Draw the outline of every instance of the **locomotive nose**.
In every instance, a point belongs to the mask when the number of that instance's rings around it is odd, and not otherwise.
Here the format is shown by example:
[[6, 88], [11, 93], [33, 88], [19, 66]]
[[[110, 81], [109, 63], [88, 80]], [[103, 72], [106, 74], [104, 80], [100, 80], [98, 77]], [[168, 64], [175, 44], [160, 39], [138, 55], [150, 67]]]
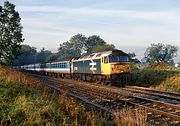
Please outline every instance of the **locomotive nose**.
[[112, 65], [111, 66], [111, 71], [112, 75], [114, 73], [121, 73], [128, 72], [130, 68], [129, 67], [128, 65], [124, 64], [114, 64]]

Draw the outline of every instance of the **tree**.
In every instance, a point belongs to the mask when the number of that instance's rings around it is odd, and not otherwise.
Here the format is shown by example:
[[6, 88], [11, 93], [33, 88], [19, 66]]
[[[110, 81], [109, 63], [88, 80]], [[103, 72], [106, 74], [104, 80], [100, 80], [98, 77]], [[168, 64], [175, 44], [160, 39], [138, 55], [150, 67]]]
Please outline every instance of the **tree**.
[[81, 55], [84, 51], [84, 46], [87, 40], [87, 39], [84, 35], [80, 34], [79, 34], [72, 36], [69, 41], [65, 42], [61, 44], [60, 45], [58, 54], [59, 56], [58, 55], [58, 60], [65, 60], [80, 56], [81, 56]]
[[57, 54], [59, 53], [53, 53], [47, 57], [45, 62], [49, 62], [56, 61], [59, 55]]
[[77, 34], [77, 35], [72, 36], [69, 41], [71, 45], [71, 49], [74, 50], [78, 51], [79, 54], [83, 53], [83, 52], [85, 49], [85, 44], [87, 41], [87, 40], [86, 36], [85, 36], [81, 34]]
[[133, 53], [129, 52], [128, 54], [130, 59], [132, 59], [136, 57], [136, 56], [135, 52], [131, 52]]
[[105, 47], [101, 47], [101, 49], [106, 48], [106, 49], [110, 47], [110, 48], [114, 48], [112, 46], [114, 45], [107, 45], [105, 44], [107, 44], [104, 40], [99, 37], [101, 36], [93, 35], [89, 37], [88, 36], [87, 42], [86, 40], [85, 46], [87, 53], [88, 54], [93, 52], [92, 49], [94, 50], [97, 46], [101, 46], [106, 45]]
[[147, 48], [145, 53], [145, 57], [147, 57], [147, 62], [151, 63], [149, 64], [156, 63], [165, 63], [170, 64], [172, 65], [174, 61], [173, 62], [173, 58], [177, 55], [178, 47], [170, 45], [165, 45], [161, 43], [157, 43], [159, 44], [151, 44], [151, 46]]
[[2, 6], [0, 6], [0, 35], [2, 35], [2, 25], [3, 27], [2, 23], [3, 19], [2, 16], [3, 18], [2, 10]]
[[23, 65], [36, 63], [37, 59], [36, 56], [37, 58], [37, 52], [35, 47], [32, 47], [28, 45], [21, 45], [20, 53], [21, 54], [17, 57], [18, 58], [13, 61], [13, 65]]
[[112, 44], [107, 44], [105, 45], [101, 45], [94, 47], [91, 49], [91, 53], [99, 52], [106, 51], [114, 50], [115, 48], [116, 47]]
[[37, 53], [37, 55], [36, 62], [39, 63], [45, 63], [47, 58], [48, 57], [52, 54], [51, 51], [45, 50], [45, 48], [42, 48], [40, 52]]
[[2, 6], [0, 6], [0, 63], [1, 63], [3, 50], [1, 49], [3, 49], [2, 42], [1, 41], [2, 41], [3, 27], [3, 19]]
[[58, 50], [59, 50], [57, 54], [58, 54], [58, 58], [55, 60], [67, 60], [72, 58], [79, 57], [82, 55], [83, 55], [95, 52], [102, 51], [113, 50], [115, 48], [114, 45], [111, 44], [111, 45], [108, 44], [102, 39], [98, 36], [97, 35], [93, 35], [89, 37], [87, 37], [81, 34], [77, 34], [77, 35], [72, 36], [69, 41], [65, 42], [61, 44]]
[[64, 44], [60, 44], [60, 46], [59, 50], [57, 54], [58, 56], [58, 60], [64, 60], [69, 59], [80, 56], [81, 54], [81, 48], [78, 47], [78, 43], [77, 45], [74, 43], [68, 41], [66, 42], [62, 43]]
[[20, 44], [24, 41], [22, 37], [22, 27], [20, 21], [21, 19], [18, 12], [16, 11], [15, 10], [15, 5], [10, 3], [11, 2], [5, 1], [4, 3], [4, 7], [2, 8], [1, 17], [1, 31], [2, 31], [0, 39], [0, 56], [1, 62], [8, 64], [12, 63], [13, 59], [15, 59], [18, 54], [20, 50]]
[[129, 61], [137, 64], [140, 63], [141, 63], [136, 57], [135, 59], [136, 55], [135, 52], [130, 53], [132, 52], [130, 52], [128, 53], [129, 57]]

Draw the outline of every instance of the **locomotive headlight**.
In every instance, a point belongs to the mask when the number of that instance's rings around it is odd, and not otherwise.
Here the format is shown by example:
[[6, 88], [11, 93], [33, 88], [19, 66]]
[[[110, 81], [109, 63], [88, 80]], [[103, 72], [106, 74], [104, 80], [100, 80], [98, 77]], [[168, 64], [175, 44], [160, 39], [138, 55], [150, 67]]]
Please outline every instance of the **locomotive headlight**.
[[111, 68], [112, 72], [114, 69], [114, 65], [112, 65]]

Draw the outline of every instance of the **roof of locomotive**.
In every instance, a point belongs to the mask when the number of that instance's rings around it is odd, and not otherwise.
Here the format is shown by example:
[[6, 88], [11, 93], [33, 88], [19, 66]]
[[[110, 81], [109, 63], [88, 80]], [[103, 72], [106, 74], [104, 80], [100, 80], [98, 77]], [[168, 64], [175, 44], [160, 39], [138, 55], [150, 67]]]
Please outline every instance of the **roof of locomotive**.
[[111, 51], [107, 51], [94, 53], [80, 57], [75, 58], [72, 60], [83, 60], [94, 59], [98, 59], [102, 56], [117, 55], [123, 56], [127, 56], [129, 55], [124, 52], [120, 50], [113, 50]]

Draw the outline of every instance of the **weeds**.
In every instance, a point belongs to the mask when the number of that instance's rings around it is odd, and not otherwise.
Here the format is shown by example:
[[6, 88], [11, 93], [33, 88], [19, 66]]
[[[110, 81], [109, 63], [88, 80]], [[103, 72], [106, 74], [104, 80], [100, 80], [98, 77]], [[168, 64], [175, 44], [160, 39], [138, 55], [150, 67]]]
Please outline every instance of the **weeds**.
[[138, 85], [142, 86], [149, 87], [157, 89], [165, 90], [174, 91], [180, 92], [180, 68], [176, 68], [165, 64], [153, 64], [155, 65], [148, 66], [137, 70], [137, 69], [131, 72], [131, 76], [133, 81], [132, 82], [133, 85]]
[[128, 108], [125, 108], [121, 110], [119, 114], [119, 112], [117, 113], [115, 113], [115, 123], [116, 125], [127, 126], [145, 126], [147, 119], [147, 111], [145, 109], [141, 108], [132, 109]]
[[34, 88], [32, 87], [37, 88], [42, 88], [42, 85], [40, 80], [27, 75], [24, 73], [19, 72], [13, 69], [9, 68], [5, 66], [0, 65], [0, 81], [2, 81], [8, 84], [11, 83], [16, 83], [26, 85], [27, 87]]

